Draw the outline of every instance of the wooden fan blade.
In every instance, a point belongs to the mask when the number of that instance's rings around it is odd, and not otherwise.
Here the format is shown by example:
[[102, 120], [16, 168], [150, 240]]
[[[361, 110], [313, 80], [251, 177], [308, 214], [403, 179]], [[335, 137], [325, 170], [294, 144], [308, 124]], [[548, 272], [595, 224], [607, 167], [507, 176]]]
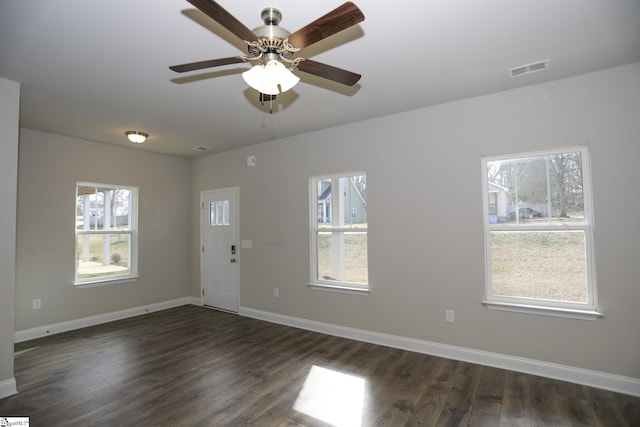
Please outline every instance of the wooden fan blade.
[[297, 68], [302, 71], [311, 74], [337, 82], [349, 86], [353, 86], [361, 78], [360, 74], [353, 73], [348, 71], [315, 61], [306, 59], [298, 64]]
[[256, 41], [258, 38], [252, 31], [239, 21], [232, 15], [213, 0], [187, 0], [198, 9], [213, 19], [242, 40], [247, 41]]
[[180, 73], [184, 72], [197, 70], [219, 66], [231, 64], [245, 62], [241, 57], [229, 57], [227, 58], [223, 58], [189, 63], [171, 66], [169, 68], [174, 71]]
[[337, 8], [295, 32], [288, 37], [289, 43], [297, 48], [304, 48], [323, 39], [348, 28], [366, 19], [360, 9], [353, 2], [347, 2]]

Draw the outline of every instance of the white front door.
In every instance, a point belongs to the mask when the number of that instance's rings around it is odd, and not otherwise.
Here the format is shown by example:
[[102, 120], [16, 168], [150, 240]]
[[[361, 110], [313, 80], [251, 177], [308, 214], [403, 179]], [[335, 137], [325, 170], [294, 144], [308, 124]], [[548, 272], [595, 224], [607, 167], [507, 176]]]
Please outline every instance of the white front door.
[[239, 233], [238, 220], [239, 216], [238, 207], [238, 187], [224, 189], [212, 190], [201, 192], [201, 275], [202, 297], [203, 304], [209, 306], [234, 312], [238, 312], [239, 302], [239, 250], [238, 239]]

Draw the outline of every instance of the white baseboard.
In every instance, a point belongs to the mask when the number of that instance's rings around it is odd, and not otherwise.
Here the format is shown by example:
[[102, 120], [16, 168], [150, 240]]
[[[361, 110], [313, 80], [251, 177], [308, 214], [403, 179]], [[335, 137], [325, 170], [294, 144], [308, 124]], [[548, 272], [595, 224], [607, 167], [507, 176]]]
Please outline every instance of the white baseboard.
[[350, 339], [426, 354], [504, 369], [560, 380], [640, 397], [640, 379], [578, 368], [535, 360], [455, 346], [393, 335], [346, 327], [268, 312], [245, 307], [241, 307], [239, 313], [243, 316]]
[[172, 300], [106, 313], [63, 322], [40, 326], [24, 330], [16, 331], [14, 338], [16, 343], [38, 338], [63, 332], [82, 328], [122, 319], [189, 304], [199, 305], [199, 298], [185, 297]]
[[190, 297], [192, 296], [186, 298], [188, 299], [190, 305], [203, 306], [202, 298], [198, 297]]
[[[12, 395], [17, 394], [17, 391], [15, 378], [12, 378], [1, 381], [0, 382], [0, 399], [11, 396]], [[9, 415], [7, 414], [1, 414], [4, 415]]]

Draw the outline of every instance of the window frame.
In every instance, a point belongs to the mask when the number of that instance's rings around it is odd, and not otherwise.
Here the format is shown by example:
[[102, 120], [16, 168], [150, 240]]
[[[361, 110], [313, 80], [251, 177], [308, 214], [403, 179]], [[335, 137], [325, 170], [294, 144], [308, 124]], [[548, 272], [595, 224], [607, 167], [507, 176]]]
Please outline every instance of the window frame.
[[[119, 230], [114, 229], [106, 230], [90, 230], [78, 229], [76, 223], [75, 230], [74, 257], [74, 272], [73, 285], [78, 288], [98, 286], [135, 281], [139, 277], [138, 270], [138, 188], [130, 186], [78, 181], [76, 184], [75, 192], [74, 219], [77, 218], [77, 201], [79, 196], [78, 191], [80, 187], [93, 187], [97, 189], [109, 189], [113, 190], [124, 189], [130, 192], [128, 228]], [[122, 274], [115, 274], [86, 278], [78, 278], [78, 272], [80, 257], [78, 245], [79, 236], [88, 235], [126, 235], [129, 240], [128, 264], [129, 268], [127, 272]]]
[[[593, 198], [591, 182], [591, 171], [588, 145], [566, 147], [544, 150], [492, 156], [482, 156], [481, 161], [483, 208], [484, 246], [485, 266], [485, 299], [481, 302], [489, 309], [537, 314], [588, 320], [595, 320], [603, 315], [598, 311], [594, 247]], [[494, 295], [492, 283], [491, 246], [491, 233], [494, 231], [526, 232], [537, 231], [580, 231], [584, 233], [585, 243], [585, 267], [587, 291], [587, 303], [574, 302], [536, 298]], [[579, 152], [581, 156], [583, 202], [584, 219], [583, 223], [569, 224], [538, 223], [533, 225], [516, 221], [516, 224], [500, 223], [491, 223], [489, 217], [491, 210], [489, 203], [489, 186], [487, 166], [489, 162], [522, 159], [561, 154], [572, 152]]]
[[[318, 181], [331, 179], [333, 188], [337, 188], [341, 191], [332, 191], [332, 203], [337, 205], [343, 192], [343, 188], [336, 184], [336, 179], [339, 183], [340, 178], [350, 178], [356, 176], [367, 176], [366, 171], [353, 171], [348, 172], [313, 176], [309, 178], [309, 216], [310, 224], [309, 228], [310, 232], [310, 282], [307, 284], [311, 289], [361, 295], [368, 295], [370, 288], [370, 283], [367, 277], [367, 283], [362, 283], [334, 280], [323, 280], [318, 278], [318, 234], [321, 232], [364, 232], [367, 236], [367, 271], [368, 269], [368, 218], [365, 226], [361, 227], [337, 227], [333, 226], [327, 227], [319, 227], [318, 214]], [[350, 212], [348, 217], [353, 218]]]

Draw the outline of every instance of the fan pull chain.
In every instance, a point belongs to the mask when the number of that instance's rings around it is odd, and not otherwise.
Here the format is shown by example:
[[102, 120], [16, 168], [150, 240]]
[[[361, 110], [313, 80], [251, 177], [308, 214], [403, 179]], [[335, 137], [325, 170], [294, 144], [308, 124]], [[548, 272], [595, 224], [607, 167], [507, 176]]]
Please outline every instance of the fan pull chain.
[[270, 114], [272, 114], [273, 110], [273, 100], [277, 97], [274, 95], [268, 95], [261, 93], [259, 93], [259, 99], [261, 106], [264, 106], [264, 102], [267, 98], [269, 100], [269, 104]]

